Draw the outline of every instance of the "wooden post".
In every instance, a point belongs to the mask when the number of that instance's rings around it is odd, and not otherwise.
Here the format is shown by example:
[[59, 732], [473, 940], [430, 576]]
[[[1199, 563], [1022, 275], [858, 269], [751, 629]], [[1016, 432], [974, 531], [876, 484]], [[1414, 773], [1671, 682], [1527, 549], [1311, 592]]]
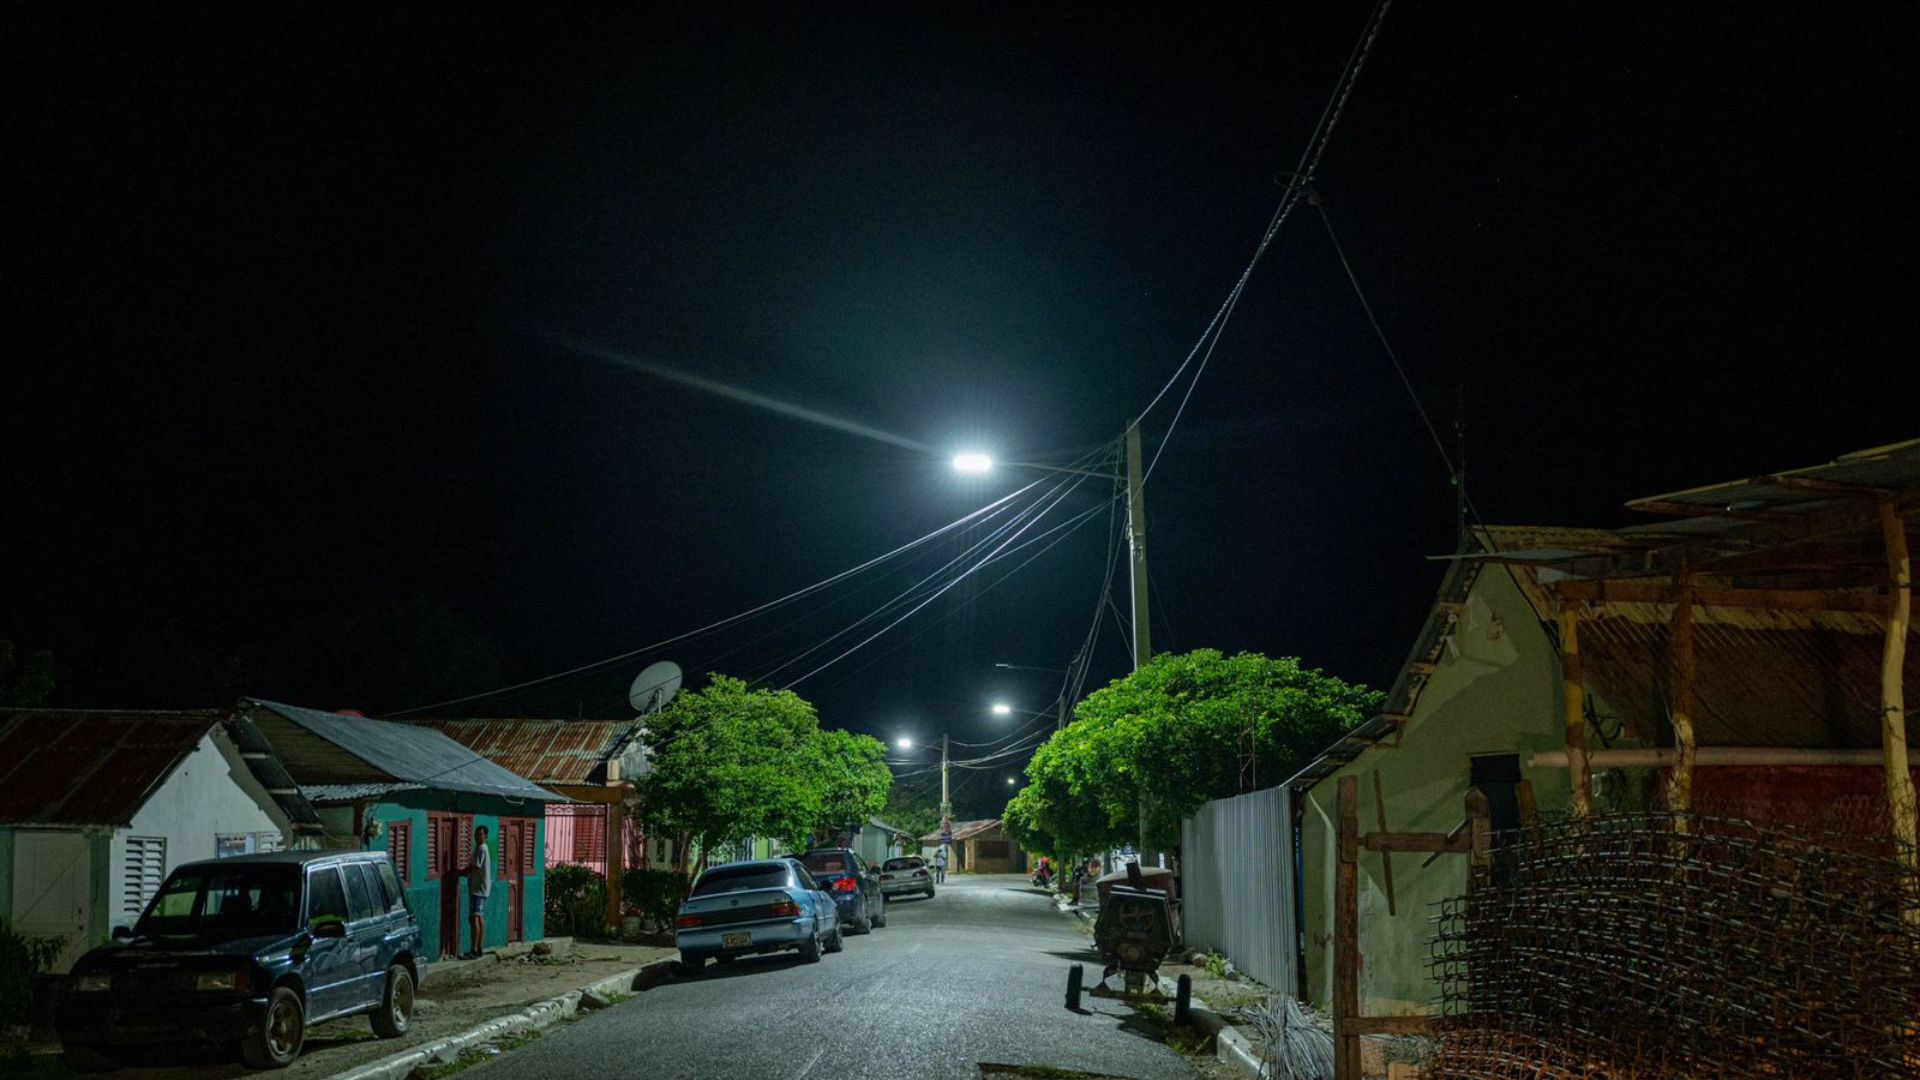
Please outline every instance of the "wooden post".
[[[1892, 502], [1881, 503], [1880, 513], [1888, 566], [1889, 598], [1882, 667], [1882, 733], [1885, 777], [1891, 834], [1897, 854], [1908, 867], [1913, 868], [1920, 849], [1916, 841], [1916, 794], [1910, 771], [1904, 710], [1904, 665], [1911, 615], [1911, 569], [1904, 519]], [[1920, 925], [1920, 898], [1911, 894], [1911, 886], [1904, 916], [1910, 924]]]
[[[1696, 741], [1692, 718], [1694, 713], [1695, 655], [1693, 625], [1694, 592], [1691, 567], [1683, 563], [1679, 575], [1679, 596], [1672, 614], [1672, 662], [1674, 682], [1670, 712], [1674, 733], [1675, 760], [1668, 778], [1668, 809], [1676, 815], [1684, 815], [1690, 812], [1696, 753]], [[1680, 831], [1687, 831], [1685, 819], [1678, 819], [1677, 826]]]
[[622, 887], [624, 848], [624, 820], [623, 789], [614, 786], [608, 793], [613, 801], [605, 804], [607, 817], [606, 840], [606, 862], [607, 872], [605, 888], [608, 930], [616, 935], [619, 931], [623, 900]]
[[1359, 1015], [1358, 974], [1358, 870], [1359, 842], [1357, 778], [1343, 775], [1338, 781], [1337, 857], [1334, 908], [1335, 917], [1333, 991], [1335, 1080], [1361, 1080], [1360, 1037], [1355, 1025]]
[[1588, 757], [1585, 712], [1585, 698], [1578, 644], [1578, 609], [1573, 602], [1562, 603], [1558, 616], [1560, 639], [1560, 656], [1563, 678], [1563, 701], [1565, 737], [1571, 770], [1570, 814], [1578, 819], [1591, 813], [1591, 771]]
[[[1397, 908], [1394, 891], [1392, 869], [1392, 852], [1382, 851], [1382, 879], [1390, 917], [1397, 917]], [[1379, 832], [1383, 834], [1388, 832], [1382, 779], [1380, 770], [1376, 769], [1373, 774], [1377, 820]]]

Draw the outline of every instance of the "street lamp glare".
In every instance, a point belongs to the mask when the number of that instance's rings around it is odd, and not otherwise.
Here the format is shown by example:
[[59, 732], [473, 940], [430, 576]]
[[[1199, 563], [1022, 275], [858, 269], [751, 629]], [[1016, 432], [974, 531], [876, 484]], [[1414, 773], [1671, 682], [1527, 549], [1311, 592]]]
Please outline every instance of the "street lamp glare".
[[1006, 780], [1007, 785], [1013, 785], [1016, 783], [1016, 779], [1010, 776]]
[[911, 748], [913, 744], [911, 738], [902, 736], [896, 739], [895, 744], [898, 749], [906, 750]]
[[1010, 706], [1003, 702], [996, 702], [990, 707], [993, 714], [1001, 716], [1009, 715], [1012, 711]]
[[973, 452], [957, 454], [952, 460], [953, 469], [962, 473], [978, 474], [990, 472], [993, 468], [994, 463], [992, 458], [988, 454]]

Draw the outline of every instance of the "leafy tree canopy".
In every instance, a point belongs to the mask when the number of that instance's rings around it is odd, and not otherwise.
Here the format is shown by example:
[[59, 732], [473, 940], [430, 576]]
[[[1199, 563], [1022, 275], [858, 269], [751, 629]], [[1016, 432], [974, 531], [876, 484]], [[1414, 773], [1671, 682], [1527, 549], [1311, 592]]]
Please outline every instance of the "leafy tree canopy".
[[1038, 750], [1028, 767], [1029, 784], [1008, 808], [1015, 831], [1031, 845], [1065, 858], [1144, 839], [1148, 848], [1177, 845], [1180, 822], [1206, 801], [1277, 784], [1341, 734], [1378, 709], [1382, 694], [1302, 665], [1297, 659], [1244, 653], [1229, 657], [1213, 649], [1159, 656], [1146, 667], [1092, 694], [1076, 708], [1075, 721]]
[[650, 827], [684, 835], [703, 851], [753, 837], [774, 837], [792, 846], [804, 846], [816, 831], [863, 820], [884, 806], [892, 780], [879, 741], [837, 730], [820, 730], [814, 706], [790, 691], [751, 689], [741, 680], [715, 674], [707, 688], [681, 694], [647, 722], [653, 768], [643, 783], [643, 816]]

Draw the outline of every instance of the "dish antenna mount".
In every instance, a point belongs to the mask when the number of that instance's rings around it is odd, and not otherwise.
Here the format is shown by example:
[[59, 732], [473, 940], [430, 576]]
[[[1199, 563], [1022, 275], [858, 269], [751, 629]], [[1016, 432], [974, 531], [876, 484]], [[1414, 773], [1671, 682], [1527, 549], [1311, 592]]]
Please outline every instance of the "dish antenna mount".
[[660, 661], [646, 667], [632, 682], [629, 692], [629, 703], [636, 712], [643, 716], [660, 710], [673, 698], [682, 685], [683, 675], [681, 668], [672, 661]]

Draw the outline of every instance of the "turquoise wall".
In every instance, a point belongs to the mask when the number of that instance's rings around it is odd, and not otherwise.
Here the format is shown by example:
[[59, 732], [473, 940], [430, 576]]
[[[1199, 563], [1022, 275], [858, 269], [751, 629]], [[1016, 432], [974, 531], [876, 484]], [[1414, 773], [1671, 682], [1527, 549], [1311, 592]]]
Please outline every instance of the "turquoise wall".
[[[490, 832], [488, 843], [497, 875], [501, 857], [501, 817], [531, 818], [535, 823], [535, 871], [524, 879], [523, 941], [535, 941], [544, 937], [544, 806], [462, 794], [424, 792], [395, 796], [393, 800], [367, 805], [366, 816], [389, 826], [397, 822], [410, 824], [409, 880], [402, 884], [430, 949], [440, 941], [440, 882], [428, 879], [428, 812], [471, 814], [475, 830], [484, 825]], [[485, 947], [496, 948], [508, 944], [508, 895], [503, 883], [496, 879], [484, 909]], [[460, 914], [459, 953], [472, 949], [468, 908], [468, 886], [464, 876], [458, 882], [457, 910]]]

